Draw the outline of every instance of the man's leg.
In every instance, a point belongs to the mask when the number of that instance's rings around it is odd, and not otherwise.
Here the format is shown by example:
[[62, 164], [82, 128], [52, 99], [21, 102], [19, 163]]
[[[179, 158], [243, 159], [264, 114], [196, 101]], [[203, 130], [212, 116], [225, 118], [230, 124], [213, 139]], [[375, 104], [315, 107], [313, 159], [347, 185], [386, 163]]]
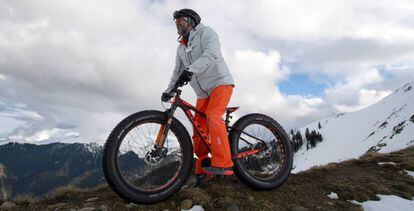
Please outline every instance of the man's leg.
[[233, 166], [229, 142], [225, 125], [222, 119], [222, 117], [230, 100], [232, 94], [233, 86], [231, 85], [222, 85], [215, 88], [210, 95], [207, 109], [206, 113], [207, 117], [207, 123], [209, 131], [209, 138], [210, 148], [212, 156], [212, 167], [224, 168], [228, 168]]
[[[202, 161], [203, 159], [208, 157], [209, 149], [206, 143], [201, 139], [197, 133], [195, 126], [193, 129], [194, 133], [193, 135], [194, 149], [195, 153], [198, 158], [196, 162], [195, 169], [195, 174], [202, 174], [204, 173], [202, 169]], [[208, 135], [208, 129], [207, 125], [206, 120], [205, 118], [196, 113], [195, 115], [195, 119], [196, 121], [199, 125], [204, 134]], [[208, 98], [204, 98], [206, 99], [197, 99], [196, 108], [205, 113], [209, 102]]]

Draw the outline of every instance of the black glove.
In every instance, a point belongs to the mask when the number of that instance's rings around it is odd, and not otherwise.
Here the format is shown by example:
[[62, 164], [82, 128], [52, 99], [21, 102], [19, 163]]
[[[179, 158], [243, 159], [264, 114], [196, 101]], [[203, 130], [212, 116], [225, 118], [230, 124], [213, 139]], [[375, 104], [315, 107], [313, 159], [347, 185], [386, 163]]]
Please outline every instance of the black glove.
[[167, 102], [168, 101], [173, 97], [171, 93], [165, 92], [163, 93], [162, 94], [161, 99], [163, 102]]
[[180, 75], [178, 80], [177, 83], [179, 86], [183, 86], [184, 85], [188, 82], [191, 81], [191, 80], [193, 73], [187, 70], [184, 70], [182, 74]]

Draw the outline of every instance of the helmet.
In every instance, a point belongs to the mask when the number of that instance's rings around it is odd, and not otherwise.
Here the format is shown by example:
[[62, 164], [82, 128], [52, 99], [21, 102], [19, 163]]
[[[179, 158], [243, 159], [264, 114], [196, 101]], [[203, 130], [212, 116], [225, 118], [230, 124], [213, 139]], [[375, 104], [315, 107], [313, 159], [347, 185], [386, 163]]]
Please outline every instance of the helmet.
[[200, 23], [201, 19], [201, 18], [194, 10], [185, 8], [174, 12], [173, 15], [174, 20], [179, 18], [182, 17], [190, 17], [195, 23], [195, 25], [198, 25]]

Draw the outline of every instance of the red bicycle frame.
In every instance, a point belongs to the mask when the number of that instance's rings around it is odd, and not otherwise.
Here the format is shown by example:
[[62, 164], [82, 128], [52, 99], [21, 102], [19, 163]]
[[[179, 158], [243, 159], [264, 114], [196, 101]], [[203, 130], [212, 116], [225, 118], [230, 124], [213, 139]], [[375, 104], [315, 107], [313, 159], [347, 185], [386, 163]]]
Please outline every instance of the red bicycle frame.
[[[185, 114], [192, 124], [194, 129], [198, 135], [209, 148], [207, 140], [208, 138], [206, 133], [202, 130], [200, 126], [196, 121], [193, 114], [192, 115], [191, 110], [200, 115], [201, 117], [206, 118], [206, 114], [200, 111], [195, 107], [189, 103], [184, 100], [180, 98], [181, 90], [177, 89], [176, 94], [172, 101], [172, 107], [166, 110], [168, 117], [167, 124], [162, 125], [157, 135], [156, 141], [156, 145], [161, 148], [163, 148], [169, 129], [172, 123], [174, 114], [177, 108], [178, 107], [182, 109]], [[232, 159], [239, 159], [251, 155], [259, 153], [259, 152], [267, 147], [260, 147], [262, 148], [257, 148], [239, 153], [236, 155], [232, 155]], [[240, 107], [228, 107], [226, 110], [226, 116], [225, 120], [223, 120], [229, 133], [231, 129], [238, 129], [228, 125], [232, 117], [229, 115]], [[265, 142], [242, 131], [242, 133], [263, 143]], [[254, 146], [243, 138], [239, 138], [244, 141], [249, 145]]]

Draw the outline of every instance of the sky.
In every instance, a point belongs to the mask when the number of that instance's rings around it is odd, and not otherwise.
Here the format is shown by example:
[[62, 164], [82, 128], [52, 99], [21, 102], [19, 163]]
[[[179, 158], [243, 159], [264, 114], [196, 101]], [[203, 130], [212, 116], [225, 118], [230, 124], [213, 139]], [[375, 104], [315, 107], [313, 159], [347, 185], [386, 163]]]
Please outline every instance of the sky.
[[[355, 0], [338, 1], [332, 0], [296, 0], [288, 1], [274, 0], [242, 1], [230, 0], [226, 1], [134, 0], [82, 0], [44, 0], [40, 1], [0, 0], [0, 138], [23, 138], [29, 141], [40, 141], [49, 138], [67, 136], [79, 136], [91, 140], [101, 140], [106, 138], [113, 127], [127, 115], [145, 109], [163, 110], [160, 100], [161, 93], [165, 90], [172, 74], [178, 37], [172, 15], [173, 11], [183, 8], [192, 8], [200, 14], [203, 23], [218, 33], [224, 58], [232, 72], [236, 85], [230, 104], [241, 107], [235, 117], [255, 112], [264, 113], [276, 119], [287, 129], [300, 127], [314, 121], [342, 112], [351, 112], [370, 106], [414, 78], [414, 1], [390, 0], [361, 1]], [[183, 98], [194, 104], [196, 97], [190, 87], [183, 87]]]

